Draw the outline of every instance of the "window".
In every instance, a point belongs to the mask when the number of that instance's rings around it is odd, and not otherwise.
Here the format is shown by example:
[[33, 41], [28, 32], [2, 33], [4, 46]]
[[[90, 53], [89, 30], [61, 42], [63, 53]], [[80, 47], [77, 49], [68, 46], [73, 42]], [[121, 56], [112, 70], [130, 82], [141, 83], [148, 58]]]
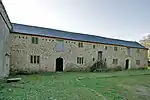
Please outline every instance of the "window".
[[39, 64], [40, 62], [40, 56], [36, 56], [32, 55], [30, 57], [30, 63], [35, 64]]
[[38, 44], [38, 38], [36, 37], [32, 37], [32, 43], [34, 44]]
[[79, 48], [82, 48], [83, 47], [83, 43], [81, 42], [79, 42], [78, 45]]
[[113, 64], [117, 65], [118, 63], [118, 59], [113, 59]]
[[93, 49], [95, 49], [95, 45], [93, 45]]
[[140, 65], [140, 60], [136, 60], [136, 65]]
[[30, 56], [30, 63], [33, 63], [33, 56]]
[[114, 47], [114, 51], [118, 51], [118, 48], [116, 47]]
[[58, 52], [63, 52], [64, 50], [64, 41], [62, 40], [57, 40], [55, 47], [55, 50]]
[[107, 46], [105, 46], [105, 50], [107, 50]]
[[83, 62], [84, 58], [82, 57], [77, 57], [77, 64], [83, 64]]
[[95, 61], [95, 58], [93, 58], [93, 61]]

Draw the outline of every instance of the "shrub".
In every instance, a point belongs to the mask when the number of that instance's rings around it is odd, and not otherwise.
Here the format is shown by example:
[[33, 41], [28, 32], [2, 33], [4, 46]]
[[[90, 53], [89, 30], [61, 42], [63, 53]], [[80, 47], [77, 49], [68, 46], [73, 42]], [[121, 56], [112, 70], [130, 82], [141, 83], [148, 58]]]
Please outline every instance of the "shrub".
[[144, 67], [140, 67], [137, 69], [141, 70], [145, 70], [149, 68], [146, 66]]

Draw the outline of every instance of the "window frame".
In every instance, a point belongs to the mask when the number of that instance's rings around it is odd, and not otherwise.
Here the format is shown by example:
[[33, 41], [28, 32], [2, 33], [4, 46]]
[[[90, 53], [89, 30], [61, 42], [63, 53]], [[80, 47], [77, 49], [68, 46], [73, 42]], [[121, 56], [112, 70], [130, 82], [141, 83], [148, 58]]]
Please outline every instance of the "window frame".
[[105, 46], [105, 50], [109, 49], [107, 48], [109, 47]]
[[77, 57], [77, 64], [83, 64], [84, 62], [84, 57]]
[[95, 58], [91, 59], [94, 61], [95, 61]]
[[64, 40], [60, 39], [57, 39], [56, 42], [55, 47], [55, 51], [58, 52], [64, 52]]
[[113, 59], [113, 64], [117, 65], [118, 63], [118, 59]]
[[114, 46], [114, 51], [118, 51], [118, 47], [116, 46]]
[[38, 44], [39, 42], [39, 41], [38, 37], [31, 37], [31, 40], [32, 44]]
[[30, 55], [30, 63], [33, 64], [40, 64], [40, 56], [34, 55]]
[[96, 47], [96, 45], [93, 45], [93, 49], [97, 48]]
[[136, 65], [140, 65], [140, 60], [136, 60]]
[[78, 46], [79, 48], [83, 48], [83, 42], [78, 42]]

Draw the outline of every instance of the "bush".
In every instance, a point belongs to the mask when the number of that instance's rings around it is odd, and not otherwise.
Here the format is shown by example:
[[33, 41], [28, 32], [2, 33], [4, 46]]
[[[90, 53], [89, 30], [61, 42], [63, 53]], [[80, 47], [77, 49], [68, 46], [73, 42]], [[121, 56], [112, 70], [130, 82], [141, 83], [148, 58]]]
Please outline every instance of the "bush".
[[144, 67], [140, 67], [137, 69], [141, 70], [145, 70], [149, 68], [146, 66]]

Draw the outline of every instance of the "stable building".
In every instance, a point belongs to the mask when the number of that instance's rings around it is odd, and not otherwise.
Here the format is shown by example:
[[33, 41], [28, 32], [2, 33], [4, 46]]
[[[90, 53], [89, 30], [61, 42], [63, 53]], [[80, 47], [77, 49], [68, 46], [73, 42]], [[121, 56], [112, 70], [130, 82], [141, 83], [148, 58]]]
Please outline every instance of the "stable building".
[[103, 37], [92, 35], [77, 33], [58, 30], [47, 28], [12, 23], [10, 21], [6, 11], [1, 1], [0, 2], [0, 78], [7, 77], [9, 76], [10, 71], [16, 71], [39, 72], [47, 72], [64, 71], [68, 71], [74, 68], [85, 68], [90, 66], [97, 61], [104, 61], [107, 65], [108, 68], [114, 68], [120, 65], [124, 69], [134, 69], [147, 66], [148, 65], [147, 48], [146, 48], [137, 42], [133, 41], [128, 41], [122, 40]]
[[13, 23], [12, 25], [13, 27], [11, 33], [11, 47], [10, 45], [11, 51], [11, 66], [13, 70], [34, 71], [50, 72], [61, 71], [67, 71], [71, 69], [72, 68], [76, 68], [85, 67], [89, 66], [98, 60], [100, 60], [105, 61], [109, 69], [110, 68], [114, 68], [118, 66], [120, 66], [124, 69], [137, 68], [147, 66], [148, 59], [147, 58], [147, 50], [145, 47], [138, 43], [133, 41], [128, 41], [103, 37], [97, 36], [78, 33], [62, 31], [48, 28], [45, 28], [34, 26], [25, 25]]

